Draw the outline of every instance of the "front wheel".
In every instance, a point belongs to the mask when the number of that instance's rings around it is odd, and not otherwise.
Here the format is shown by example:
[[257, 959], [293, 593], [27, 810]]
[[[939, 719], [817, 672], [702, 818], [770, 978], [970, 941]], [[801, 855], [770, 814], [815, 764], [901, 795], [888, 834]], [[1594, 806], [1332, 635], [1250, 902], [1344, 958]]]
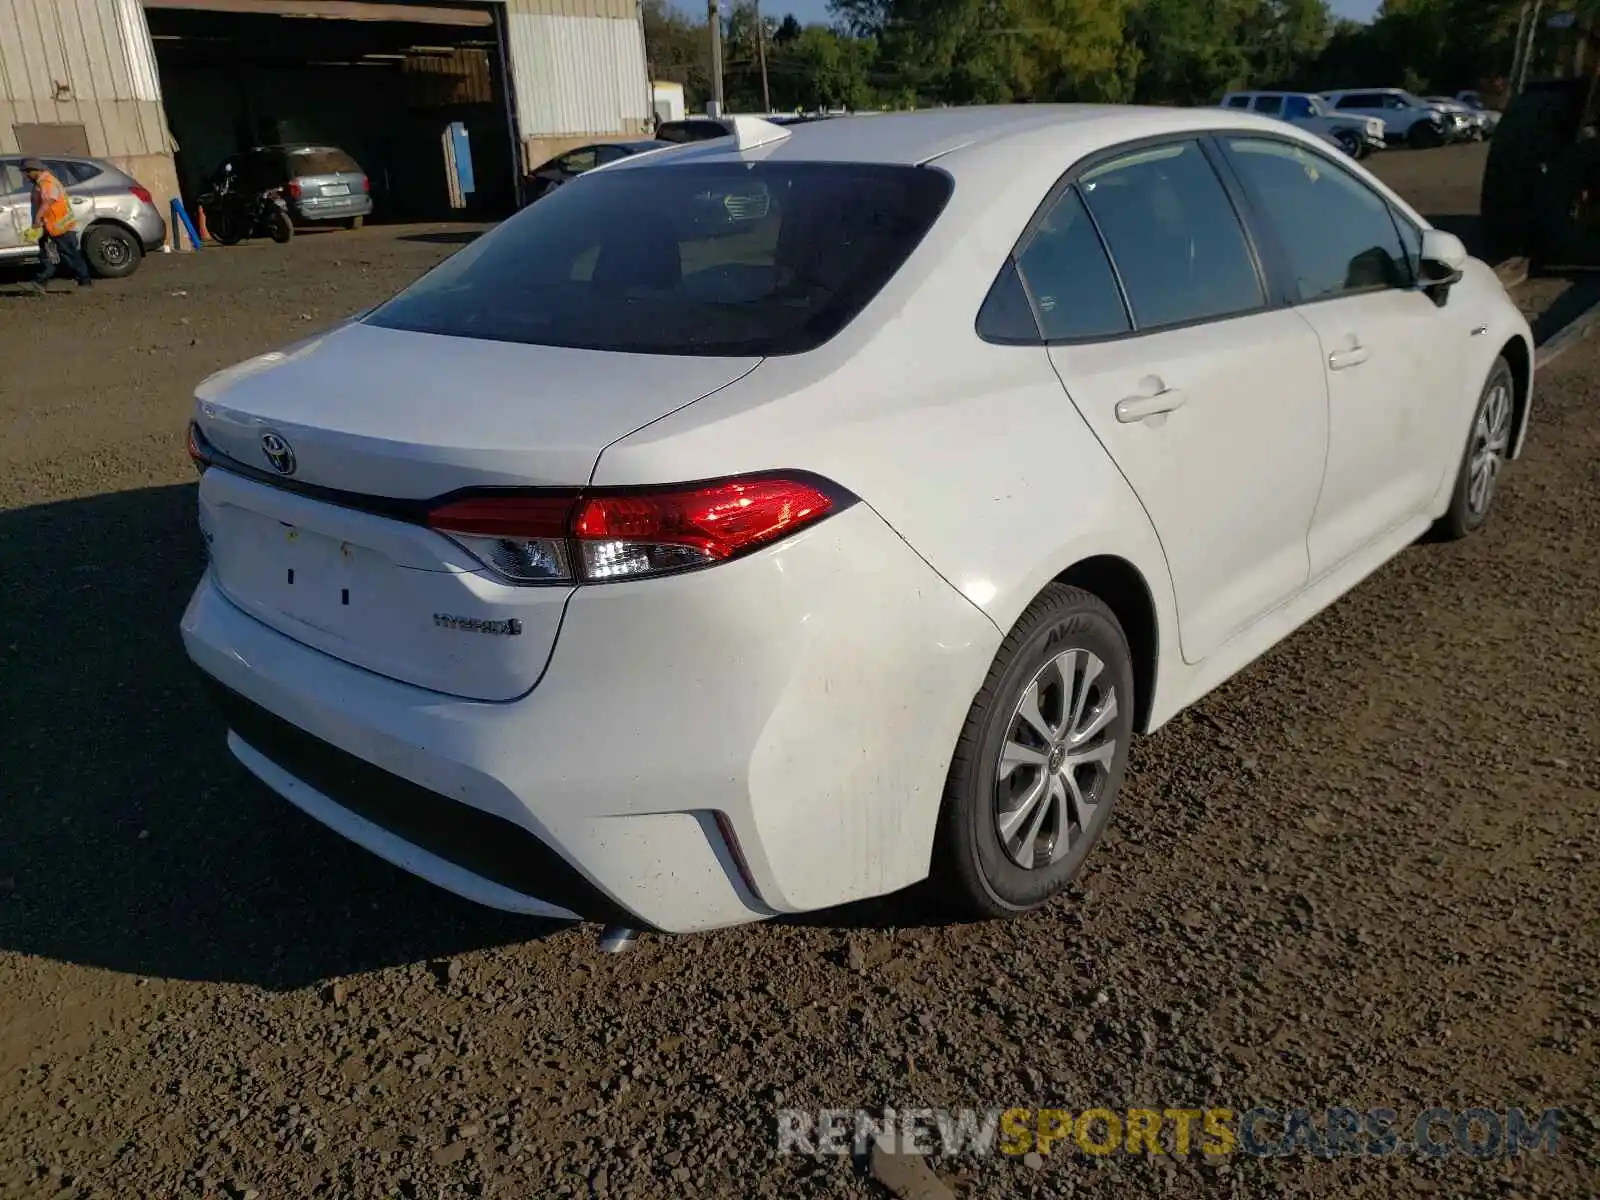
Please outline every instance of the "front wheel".
[[1351, 130], [1336, 130], [1333, 136], [1341, 149], [1350, 156], [1357, 159], [1361, 158], [1364, 145], [1363, 140]]
[[1500, 476], [1508, 459], [1514, 430], [1515, 386], [1512, 372], [1505, 358], [1498, 358], [1492, 368], [1482, 391], [1446, 513], [1433, 527], [1435, 540], [1457, 540], [1468, 536], [1481, 527], [1488, 518]]
[[277, 210], [271, 217], [269, 223], [270, 236], [275, 243], [282, 244], [289, 242], [294, 235], [294, 227], [291, 219], [285, 211]]
[[1439, 147], [1443, 142], [1443, 132], [1429, 121], [1420, 120], [1412, 126], [1407, 135], [1407, 142], [1413, 149], [1425, 149]]
[[220, 245], [229, 246], [237, 245], [244, 238], [244, 225], [232, 214], [221, 209], [208, 215], [207, 222], [209, 236]]
[[1104, 602], [1080, 589], [1054, 583], [1034, 601], [1003, 644], [968, 714], [949, 772], [935, 849], [933, 884], [940, 897], [965, 915], [981, 918], [1016, 916], [1046, 903], [1075, 877], [1109, 820], [1126, 768], [1134, 707], [1131, 653], [1121, 626]]

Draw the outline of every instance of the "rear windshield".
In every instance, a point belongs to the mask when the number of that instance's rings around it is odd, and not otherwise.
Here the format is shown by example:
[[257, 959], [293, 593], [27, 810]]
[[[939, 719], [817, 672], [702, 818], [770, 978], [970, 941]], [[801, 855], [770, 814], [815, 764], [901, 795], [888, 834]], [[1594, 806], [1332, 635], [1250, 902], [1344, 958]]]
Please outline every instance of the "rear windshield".
[[293, 149], [287, 153], [289, 178], [330, 174], [360, 174], [363, 170], [352, 157], [341, 150], [329, 148]]
[[862, 310], [902, 265], [949, 201], [950, 177], [933, 168], [852, 164], [728, 162], [596, 171], [546, 196], [459, 252], [365, 319], [368, 324], [389, 328], [540, 345], [673, 355], [762, 356], [805, 352], [830, 339]]
[[663, 123], [657, 131], [657, 137], [662, 140], [680, 144], [716, 139], [730, 135], [727, 127], [717, 122], [707, 121], [680, 121]]

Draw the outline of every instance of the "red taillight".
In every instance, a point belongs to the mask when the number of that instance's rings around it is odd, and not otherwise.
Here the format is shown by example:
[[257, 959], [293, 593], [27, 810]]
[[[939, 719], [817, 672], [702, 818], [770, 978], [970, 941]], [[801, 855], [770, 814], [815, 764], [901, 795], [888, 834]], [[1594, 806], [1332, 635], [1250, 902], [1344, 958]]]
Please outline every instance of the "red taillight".
[[135, 183], [130, 186], [129, 191], [141, 202], [148, 205], [153, 205], [153, 197], [151, 193], [141, 185]]
[[207, 464], [206, 456], [200, 441], [200, 437], [197, 425], [191, 422], [187, 429], [186, 445], [187, 453], [198, 470], [203, 472]]
[[364, 193], [370, 193], [371, 191], [370, 177], [362, 176], [361, 186]]
[[285, 186], [284, 191], [287, 197], [293, 199], [300, 199], [303, 191], [302, 186], [297, 180], [291, 180]]
[[648, 576], [720, 562], [781, 539], [832, 512], [839, 502], [819, 485], [792, 478], [762, 477], [646, 492], [634, 490], [583, 494], [484, 496], [448, 502], [429, 513], [428, 525], [454, 538], [488, 566], [519, 582], [591, 582]]

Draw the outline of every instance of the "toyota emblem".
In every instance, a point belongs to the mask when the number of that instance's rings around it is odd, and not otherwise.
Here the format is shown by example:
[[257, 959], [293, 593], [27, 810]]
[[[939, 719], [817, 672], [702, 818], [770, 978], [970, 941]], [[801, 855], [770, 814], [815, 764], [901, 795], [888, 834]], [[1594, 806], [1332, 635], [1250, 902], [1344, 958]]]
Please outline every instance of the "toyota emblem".
[[283, 475], [292, 475], [296, 468], [296, 459], [293, 451], [285, 439], [275, 432], [267, 432], [262, 435], [261, 445], [266, 458], [275, 471]]

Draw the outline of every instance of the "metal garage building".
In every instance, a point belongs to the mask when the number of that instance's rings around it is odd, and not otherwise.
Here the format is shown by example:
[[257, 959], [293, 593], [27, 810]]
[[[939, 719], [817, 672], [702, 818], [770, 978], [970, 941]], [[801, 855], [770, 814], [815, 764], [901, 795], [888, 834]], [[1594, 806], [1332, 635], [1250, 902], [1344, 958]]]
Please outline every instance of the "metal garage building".
[[[582, 141], [637, 135], [649, 129], [651, 102], [638, 0], [137, 0], [0, 0], [0, 153], [85, 153], [113, 160], [161, 197], [192, 193], [221, 158], [251, 144], [304, 141], [338, 145], [356, 155], [371, 176], [380, 213], [423, 216], [470, 206], [488, 213], [510, 208], [521, 172]], [[451, 163], [465, 136], [470, 136], [472, 193], [464, 198]]]

